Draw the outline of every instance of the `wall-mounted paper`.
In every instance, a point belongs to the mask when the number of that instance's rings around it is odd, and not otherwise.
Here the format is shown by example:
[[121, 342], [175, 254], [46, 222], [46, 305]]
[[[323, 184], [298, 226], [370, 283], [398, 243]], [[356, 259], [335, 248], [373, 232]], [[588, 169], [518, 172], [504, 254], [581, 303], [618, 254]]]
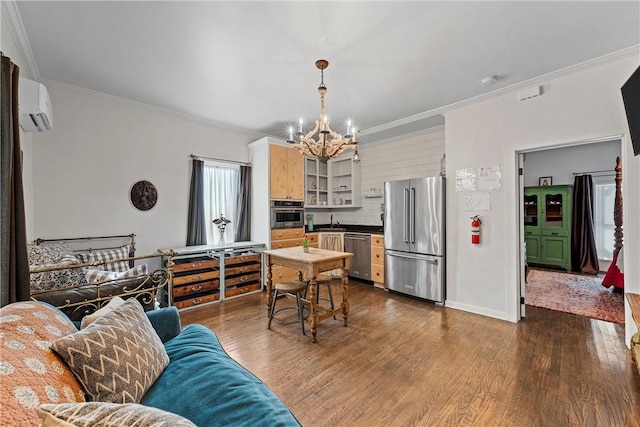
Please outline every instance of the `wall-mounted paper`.
[[487, 167], [483, 167], [460, 169], [456, 170], [456, 191], [488, 191], [501, 189], [501, 173], [500, 166], [489, 166]]
[[480, 192], [475, 192], [473, 193], [465, 193], [463, 197], [464, 197], [464, 211], [490, 211], [490, 193]]
[[476, 169], [472, 168], [467, 169], [460, 169], [456, 171], [456, 191], [476, 191]]
[[477, 189], [481, 191], [499, 190], [501, 187], [501, 171], [499, 166], [492, 166], [490, 167], [481, 167], [477, 169], [477, 183], [478, 181]]

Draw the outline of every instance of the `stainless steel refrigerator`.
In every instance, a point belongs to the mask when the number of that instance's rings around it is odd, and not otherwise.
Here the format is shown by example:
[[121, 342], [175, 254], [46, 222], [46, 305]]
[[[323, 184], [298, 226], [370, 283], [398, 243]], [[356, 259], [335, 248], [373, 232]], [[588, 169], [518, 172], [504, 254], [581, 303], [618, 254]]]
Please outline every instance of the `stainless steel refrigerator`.
[[445, 298], [444, 280], [445, 274], [445, 194], [444, 176], [385, 182], [384, 193], [384, 236], [385, 258], [385, 282], [387, 289], [444, 304]]

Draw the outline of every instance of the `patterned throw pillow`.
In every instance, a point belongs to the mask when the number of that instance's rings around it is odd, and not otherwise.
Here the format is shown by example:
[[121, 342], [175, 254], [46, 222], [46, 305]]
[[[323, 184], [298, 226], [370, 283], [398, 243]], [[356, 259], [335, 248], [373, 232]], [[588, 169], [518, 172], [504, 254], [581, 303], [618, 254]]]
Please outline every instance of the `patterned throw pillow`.
[[146, 275], [148, 271], [146, 264], [142, 264], [129, 269], [124, 272], [116, 272], [103, 270], [93, 267], [89, 267], [85, 269], [85, 280], [90, 283], [102, 282], [112, 280], [136, 277], [139, 276]]
[[49, 404], [41, 405], [38, 409], [38, 414], [42, 420], [42, 427], [69, 426], [114, 427], [118, 426], [127, 427], [131, 426], [142, 427], [187, 427], [196, 426], [192, 422], [178, 415], [155, 408], [133, 403], [125, 404], [120, 404], [100, 402], [90, 402], [78, 404]]
[[50, 348], [52, 342], [64, 335], [78, 332], [72, 322], [58, 310], [46, 304], [35, 302], [18, 302], [0, 308], [0, 425], [25, 426], [39, 426], [40, 422], [36, 410], [40, 404], [49, 403], [84, 402], [84, 393], [81, 386], [66, 365]]
[[96, 320], [85, 329], [57, 340], [52, 345], [52, 349], [59, 354], [83, 386], [90, 400], [117, 403], [139, 403], [146, 392], [153, 384], [169, 363], [169, 359], [162, 343], [136, 298], [130, 298], [120, 306]]
[[[80, 260], [74, 256], [72, 250], [64, 243], [43, 243], [39, 245], [33, 244], [27, 244], [29, 265], [30, 269], [38, 268], [61, 267], [70, 267], [76, 264], [80, 264]], [[83, 271], [78, 268], [66, 268], [68, 269], [36, 273], [32, 273], [30, 277], [30, 286], [32, 291], [48, 290], [66, 287], [79, 284], [86, 283]]]
[[80, 252], [75, 254], [83, 263], [108, 262], [100, 266], [104, 270], [114, 272], [125, 272], [130, 269], [128, 261], [112, 262], [107, 261], [115, 261], [127, 258], [129, 257], [130, 250], [130, 246], [126, 245], [119, 248], [88, 252]]

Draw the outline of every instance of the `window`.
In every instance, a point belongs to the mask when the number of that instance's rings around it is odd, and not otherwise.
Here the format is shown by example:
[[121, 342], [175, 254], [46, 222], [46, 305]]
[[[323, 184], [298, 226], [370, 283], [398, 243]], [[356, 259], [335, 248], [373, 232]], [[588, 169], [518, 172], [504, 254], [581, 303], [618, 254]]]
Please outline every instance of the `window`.
[[226, 228], [224, 236], [224, 242], [229, 243], [234, 242], [235, 232], [238, 222], [238, 216], [236, 210], [239, 193], [238, 189], [239, 177], [239, 166], [210, 162], [205, 162], [203, 171], [204, 207], [207, 241], [208, 244], [217, 244], [220, 240], [219, 230], [216, 225], [211, 222], [222, 215], [231, 221]]
[[614, 220], [615, 188], [615, 183], [611, 182], [610, 177], [594, 177], [594, 232], [596, 244], [596, 248], [599, 260], [610, 261], [613, 259], [615, 225]]

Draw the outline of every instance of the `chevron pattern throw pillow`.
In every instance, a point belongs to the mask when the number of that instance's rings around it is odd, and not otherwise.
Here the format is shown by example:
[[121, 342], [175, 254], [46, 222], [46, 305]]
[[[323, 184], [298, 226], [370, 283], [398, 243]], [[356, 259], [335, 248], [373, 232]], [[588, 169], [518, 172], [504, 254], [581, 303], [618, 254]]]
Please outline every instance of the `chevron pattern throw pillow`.
[[169, 363], [169, 359], [161, 341], [148, 319], [140, 303], [134, 298], [130, 298], [117, 308], [94, 321], [85, 329], [58, 339], [52, 344], [52, 348], [65, 362], [84, 388], [90, 400], [117, 403], [139, 403], [146, 392], [153, 384]]

